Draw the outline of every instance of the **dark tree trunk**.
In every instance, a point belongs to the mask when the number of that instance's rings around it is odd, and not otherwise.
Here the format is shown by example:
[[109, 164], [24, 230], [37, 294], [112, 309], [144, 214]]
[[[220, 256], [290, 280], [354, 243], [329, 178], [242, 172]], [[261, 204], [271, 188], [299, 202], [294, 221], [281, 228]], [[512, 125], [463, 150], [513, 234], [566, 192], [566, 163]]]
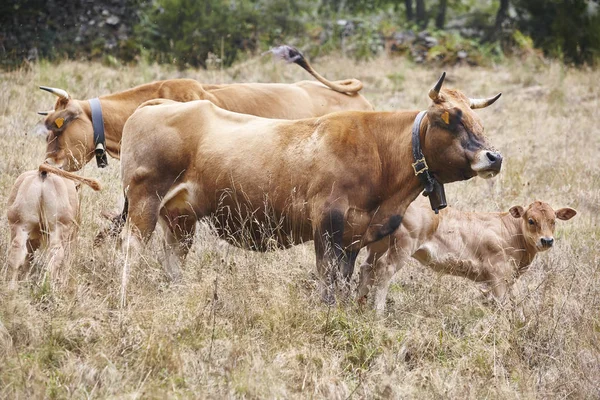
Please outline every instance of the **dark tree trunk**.
[[447, 7], [447, 0], [440, 0], [438, 13], [436, 19], [436, 28], [440, 30], [444, 29]]
[[406, 12], [406, 17], [408, 21], [412, 21], [414, 19], [413, 8], [412, 0], [404, 0], [405, 4]]
[[425, 28], [427, 20], [426, 22], [425, 0], [416, 0], [416, 17], [417, 23], [421, 28]]
[[487, 42], [498, 40], [500, 36], [502, 30], [502, 26], [504, 22], [508, 17], [508, 13], [509, 5], [510, 0], [500, 0], [500, 6], [497, 12], [494, 26], [489, 29], [483, 41], [489, 41]]
[[496, 17], [495, 26], [495, 34], [499, 33], [502, 27], [502, 24], [506, 19], [508, 15], [509, 1], [510, 0], [500, 0], [500, 6], [497, 13]]

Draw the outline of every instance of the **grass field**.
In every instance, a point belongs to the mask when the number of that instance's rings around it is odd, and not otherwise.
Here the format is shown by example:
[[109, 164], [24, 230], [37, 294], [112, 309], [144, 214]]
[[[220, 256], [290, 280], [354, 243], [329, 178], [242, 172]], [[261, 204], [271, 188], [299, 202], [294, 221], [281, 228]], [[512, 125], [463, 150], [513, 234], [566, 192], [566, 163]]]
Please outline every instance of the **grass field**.
[[[67, 269], [70, 281], [60, 290], [51, 290], [40, 273], [21, 283], [17, 292], [9, 291], [7, 283], [0, 283], [0, 397], [20, 399], [39, 398], [455, 398], [600, 398], [600, 250], [596, 247], [600, 238], [600, 135], [598, 129], [600, 109], [600, 71], [569, 69], [559, 64], [512, 60], [493, 68], [449, 67], [446, 86], [458, 88], [473, 97], [486, 97], [502, 91], [504, 96], [493, 106], [479, 112], [491, 140], [506, 158], [502, 173], [493, 180], [474, 180], [447, 185], [448, 203], [463, 210], [500, 211], [541, 198], [556, 208], [569, 205], [579, 212], [572, 221], [558, 223], [555, 248], [539, 256], [518, 283], [526, 320], [484, 301], [473, 282], [434, 273], [414, 262], [398, 273], [391, 288], [384, 319], [350, 305], [329, 308], [320, 302], [313, 287], [314, 253], [311, 243], [285, 251], [260, 254], [233, 248], [215, 238], [207, 227], [201, 228], [179, 284], [169, 284], [162, 271], [157, 234], [147, 248], [144, 266], [132, 270], [126, 308], [119, 307], [120, 267], [114, 241], [96, 250], [92, 245], [95, 233], [106, 224], [99, 212], [118, 208], [121, 200], [118, 161], [110, 159], [108, 169], [100, 170], [91, 162], [82, 174], [100, 179], [105, 189], [98, 194], [84, 187], [81, 197], [82, 214], [79, 240]], [[244, 82], [291, 82], [309, 78], [299, 67], [255, 59], [222, 71], [183, 71], [151, 65], [116, 68], [77, 62], [35, 65], [30, 69], [0, 74], [0, 201], [3, 221], [0, 225], [0, 254], [5, 255], [10, 239], [4, 210], [11, 185], [21, 172], [37, 167], [44, 158], [45, 138], [35, 126], [41, 119], [34, 111], [53, 108], [54, 97], [37, 89], [38, 84], [64, 88], [75, 98], [90, 98], [161, 78], [188, 77], [209, 83]], [[334, 56], [313, 65], [330, 80], [356, 76], [365, 83], [364, 94], [378, 110], [424, 109], [428, 104], [427, 92], [441, 73], [400, 59], [382, 58], [358, 64]]]

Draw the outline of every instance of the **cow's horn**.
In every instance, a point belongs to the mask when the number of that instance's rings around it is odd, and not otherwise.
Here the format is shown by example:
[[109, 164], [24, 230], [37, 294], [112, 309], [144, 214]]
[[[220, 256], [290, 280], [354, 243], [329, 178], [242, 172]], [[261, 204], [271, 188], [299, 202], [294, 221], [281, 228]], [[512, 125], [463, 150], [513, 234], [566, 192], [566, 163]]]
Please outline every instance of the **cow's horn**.
[[62, 99], [68, 100], [70, 97], [67, 91], [66, 91], [62, 89], [40, 86], [39, 89], [47, 91], [53, 94]]
[[49, 115], [49, 114], [54, 112], [54, 110], [49, 110], [47, 111], [38, 111], [37, 113], [40, 115], [46, 116]]
[[499, 92], [496, 96], [485, 99], [469, 99], [470, 101], [470, 107], [471, 109], [475, 109], [484, 108], [494, 103], [503, 94]]
[[434, 101], [438, 99], [440, 91], [446, 75], [446, 71], [445, 73], [444, 71], [436, 84], [429, 92], [429, 97]]

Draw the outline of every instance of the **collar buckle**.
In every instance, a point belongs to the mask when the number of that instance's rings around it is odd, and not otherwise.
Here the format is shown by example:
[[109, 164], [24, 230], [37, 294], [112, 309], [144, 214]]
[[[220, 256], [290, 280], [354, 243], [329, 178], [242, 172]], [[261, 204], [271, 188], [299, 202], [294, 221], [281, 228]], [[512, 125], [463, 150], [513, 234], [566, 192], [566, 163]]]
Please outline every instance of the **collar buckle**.
[[428, 166], [424, 157], [421, 157], [423, 158], [417, 160], [413, 163], [411, 164], [413, 168], [415, 175], [416, 176], [429, 170]]

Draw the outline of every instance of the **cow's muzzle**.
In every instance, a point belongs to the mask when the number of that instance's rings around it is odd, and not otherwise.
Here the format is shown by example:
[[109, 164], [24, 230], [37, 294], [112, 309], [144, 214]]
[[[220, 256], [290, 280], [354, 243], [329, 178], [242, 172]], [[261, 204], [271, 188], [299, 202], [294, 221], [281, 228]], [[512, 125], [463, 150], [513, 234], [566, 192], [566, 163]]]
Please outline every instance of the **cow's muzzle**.
[[554, 242], [554, 239], [551, 237], [541, 237], [540, 240], [541, 245], [544, 249], [548, 249], [552, 247]]
[[497, 175], [501, 170], [503, 159], [502, 155], [499, 152], [487, 150], [483, 150], [478, 153], [475, 161], [472, 165], [472, 169], [476, 172], [479, 177], [486, 178], [491, 178]]

